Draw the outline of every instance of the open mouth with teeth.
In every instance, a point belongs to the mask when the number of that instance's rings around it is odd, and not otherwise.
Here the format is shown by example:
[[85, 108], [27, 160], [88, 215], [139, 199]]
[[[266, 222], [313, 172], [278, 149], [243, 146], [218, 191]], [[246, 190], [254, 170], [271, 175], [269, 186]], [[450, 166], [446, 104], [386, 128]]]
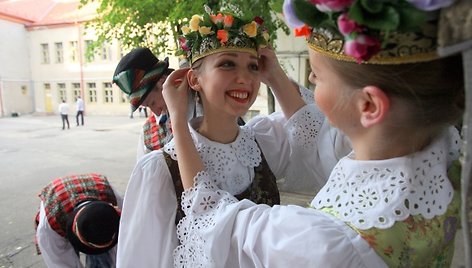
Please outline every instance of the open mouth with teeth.
[[232, 91], [228, 91], [227, 94], [229, 96], [233, 99], [238, 102], [243, 103], [247, 102], [249, 99], [249, 92], [245, 91], [237, 90], [230, 90]]

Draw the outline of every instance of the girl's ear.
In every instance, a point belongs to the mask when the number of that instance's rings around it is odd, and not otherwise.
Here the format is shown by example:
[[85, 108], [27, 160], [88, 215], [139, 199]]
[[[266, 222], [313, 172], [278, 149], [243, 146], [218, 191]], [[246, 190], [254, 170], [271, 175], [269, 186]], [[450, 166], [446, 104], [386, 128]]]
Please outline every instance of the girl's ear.
[[196, 91], [200, 91], [201, 87], [199, 83], [197, 75], [193, 69], [190, 69], [187, 73], [187, 80], [189, 85], [192, 89]]
[[377, 124], [381, 123], [384, 119], [388, 112], [390, 107], [390, 100], [386, 93], [381, 89], [377, 87], [373, 86], [367, 86], [362, 89], [362, 91], [360, 95], [358, 108], [361, 116], [360, 121], [363, 127], [368, 128]]

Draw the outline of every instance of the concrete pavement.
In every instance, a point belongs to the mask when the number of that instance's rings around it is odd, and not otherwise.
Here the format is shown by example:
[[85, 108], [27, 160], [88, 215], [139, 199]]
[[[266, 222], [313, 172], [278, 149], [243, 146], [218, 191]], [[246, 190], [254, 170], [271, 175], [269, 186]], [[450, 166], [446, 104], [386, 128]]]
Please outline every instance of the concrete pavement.
[[[54, 178], [71, 174], [95, 172], [106, 175], [117, 190], [124, 193], [131, 172], [135, 164], [136, 158], [136, 148], [140, 129], [146, 118], [135, 117], [133, 120], [125, 116], [85, 116], [85, 126], [76, 126], [74, 117], [70, 116], [71, 129], [62, 130], [62, 124], [59, 116], [45, 116], [23, 115], [15, 118], [8, 117], [0, 118], [0, 205], [0, 227], [0, 268], [15, 267], [46, 267], [40, 256], [36, 255], [33, 240], [34, 235], [33, 220], [39, 204], [38, 194], [42, 187]], [[309, 196], [292, 193], [282, 193], [282, 203], [288, 204], [306, 205], [312, 198]], [[458, 245], [453, 265], [454, 268], [464, 267], [464, 254], [462, 246], [462, 236], [458, 235]]]

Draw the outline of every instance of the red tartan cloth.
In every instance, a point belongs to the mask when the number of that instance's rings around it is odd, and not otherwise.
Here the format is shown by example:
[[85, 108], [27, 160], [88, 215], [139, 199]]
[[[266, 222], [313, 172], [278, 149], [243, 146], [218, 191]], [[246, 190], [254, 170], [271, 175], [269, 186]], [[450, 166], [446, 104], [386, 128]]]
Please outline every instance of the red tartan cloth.
[[156, 123], [156, 117], [152, 113], [151, 116], [148, 118], [143, 126], [143, 135], [144, 143], [146, 147], [149, 151], [157, 150], [163, 147], [172, 137], [172, 133], [169, 120], [163, 123]]
[[[101, 174], [89, 174], [75, 175], [58, 178], [49, 183], [41, 192], [39, 195], [44, 204], [47, 219], [49, 224], [53, 230], [63, 237], [66, 235], [65, 231], [66, 229], [67, 215], [72, 212], [76, 204], [88, 200], [98, 200], [107, 202], [117, 206], [117, 201], [114, 193], [106, 177]], [[36, 223], [39, 219], [39, 211], [35, 217]]]

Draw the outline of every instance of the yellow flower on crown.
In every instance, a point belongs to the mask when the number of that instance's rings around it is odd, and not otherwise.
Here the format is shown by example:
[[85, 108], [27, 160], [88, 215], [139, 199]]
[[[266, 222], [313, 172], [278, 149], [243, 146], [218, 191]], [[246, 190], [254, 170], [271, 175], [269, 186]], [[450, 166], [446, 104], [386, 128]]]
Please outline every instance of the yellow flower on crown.
[[183, 35], [184, 33], [184, 35], [189, 33], [191, 30], [188, 26], [184, 26], [181, 28]]
[[254, 21], [251, 22], [243, 26], [243, 31], [250, 37], [255, 37], [257, 34], [257, 23]]
[[212, 31], [211, 27], [203, 26], [202, 25], [199, 29], [199, 33], [203, 35], [207, 35], [211, 33]]
[[201, 21], [202, 21], [201, 17], [198, 15], [193, 15], [189, 23], [189, 27], [191, 30], [192, 31], [198, 31], [200, 26], [199, 26]]
[[256, 56], [258, 48], [266, 47], [269, 41], [269, 34], [263, 25], [263, 18], [257, 17], [250, 19], [236, 16], [227, 12], [219, 12], [215, 14], [207, 6], [205, 9], [206, 13], [202, 15], [193, 15], [190, 20], [188, 26], [181, 26], [182, 35], [178, 38], [179, 42], [179, 48], [176, 54], [178, 56], [185, 55], [191, 64], [199, 59], [218, 52], [229, 51], [246, 52]]

